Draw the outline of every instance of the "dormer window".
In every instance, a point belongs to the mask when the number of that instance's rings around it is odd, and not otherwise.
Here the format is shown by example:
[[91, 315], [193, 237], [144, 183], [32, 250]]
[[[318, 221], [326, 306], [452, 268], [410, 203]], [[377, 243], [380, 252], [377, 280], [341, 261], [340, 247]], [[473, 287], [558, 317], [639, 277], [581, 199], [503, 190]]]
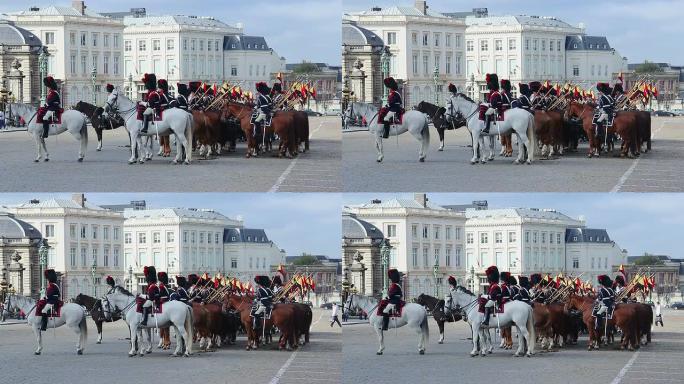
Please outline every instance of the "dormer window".
[[590, 49], [593, 49], [593, 44], [590, 44]]
[[231, 49], [235, 49], [236, 47], [237, 46], [233, 43], [232, 45], [231, 43]]
[[577, 48], [577, 44], [575, 42], [573, 45], [573, 48], [577, 49], [575, 48]]
[[247, 48], [250, 49], [251, 49], [251, 44], [248, 43]]

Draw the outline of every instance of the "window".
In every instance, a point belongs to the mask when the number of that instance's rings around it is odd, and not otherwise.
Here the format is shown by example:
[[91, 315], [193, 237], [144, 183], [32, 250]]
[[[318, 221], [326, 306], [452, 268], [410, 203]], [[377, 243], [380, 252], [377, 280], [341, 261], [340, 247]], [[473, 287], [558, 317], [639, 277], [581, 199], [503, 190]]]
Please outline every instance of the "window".
[[[205, 234], [204, 232], [200, 232], [199, 235], [199, 243], [204, 243], [205, 239]], [[248, 235], [247, 241], [251, 241], [250, 235], [249, 237]]]
[[556, 242], [557, 244], [561, 244], [561, 233], [557, 233], [556, 236]]
[[445, 266], [449, 267], [450, 265], [451, 267], [451, 255], [452, 251], [451, 247], [446, 247], [445, 252]]
[[45, 237], [54, 237], [54, 225], [50, 224], [46, 225], [45, 226]]
[[487, 51], [488, 51], [488, 40], [480, 40], [480, 50], [484, 52]]
[[102, 231], [102, 236], [103, 240], [109, 240], [109, 226], [103, 226]]
[[45, 35], [45, 44], [48, 45], [54, 44], [55, 33], [53, 32], [46, 32]]
[[474, 242], [474, 237], [473, 233], [469, 232], [467, 232], [466, 235], [466, 244], [473, 244]]
[[412, 62], [413, 72], [414, 74], [418, 74], [418, 57], [417, 55], [413, 55], [412, 58]]
[[[218, 51], [219, 49], [219, 41], [217, 41], [219, 40], [215, 41], [214, 45], [215, 49], [213, 50]], [[265, 49], [265, 47], [262, 43], [262, 49]]]
[[554, 240], [553, 237], [553, 233], [551, 233], [553, 232], [549, 233], [549, 244], [553, 244]]
[[82, 266], [86, 266], [87, 264], [86, 260], [87, 258], [87, 248], [83, 247], [81, 249], [80, 255], [81, 253], [81, 264]]
[[451, 74], [451, 61], [452, 57], [450, 56], [446, 56], [445, 59], [445, 73], [447, 74]]
[[483, 244], [488, 244], [488, 233], [486, 232], [481, 232], [480, 235], [480, 243]]
[[460, 232], [460, 228], [455, 228], [454, 233], [454, 238], [455, 240], [459, 240], [461, 239]]
[[147, 263], [146, 255], [146, 251], [142, 250], [141, 249], [138, 253], [138, 264], [141, 265], [146, 265]]
[[108, 55], [104, 55], [103, 58], [103, 72], [104, 74], [108, 74], [109, 72], [109, 57]]
[[578, 65], [574, 65], [573, 68], [573, 75], [574, 77], [578, 77], [580, 74], [579, 67]]
[[120, 234], [120, 228], [118, 227], [114, 227], [113, 230], [113, 240], [115, 241], [119, 240]]
[[87, 44], [87, 33], [85, 32], [81, 32], [80, 39], [80, 45], [82, 46], [86, 46]]
[[131, 244], [132, 242], [132, 234], [128, 232], [127, 232], [125, 233], [124, 234], [124, 244]]
[[417, 238], [418, 236], [418, 226], [415, 224], [413, 224], [412, 227], [412, 238]]
[[440, 45], [440, 35], [439, 33], [435, 33], [433, 34], [434, 38], [434, 45], [435, 47], [439, 47]]
[[417, 247], [413, 247], [412, 250], [412, 265], [415, 267], [419, 266], [418, 265], [418, 249]]
[[161, 49], [161, 44], [160, 40], [156, 39], [154, 40], [152, 40], [153, 50], [154, 51], [160, 51]]
[[429, 249], [428, 247], [424, 247], [423, 250], [423, 266], [427, 267], [429, 264], [429, 260], [428, 262], [429, 256]]
[[387, 43], [388, 45], [392, 45], [396, 44], [396, 32], [388, 32], [387, 35]]
[[538, 47], [538, 41], [539, 40], [535, 39], [533, 41], [533, 50], [536, 51], [537, 51]]
[[146, 244], [146, 233], [144, 232], [139, 232], [138, 235], [138, 243], [141, 244]]
[[196, 243], [196, 232], [192, 231], [194, 232], [191, 232], [191, 242], [192, 244]]
[[183, 234], [183, 243], [187, 243], [188, 241], [188, 231], [184, 231]]
[[530, 48], [530, 41], [529, 39], [525, 39], [525, 50], [529, 50]]
[[560, 53], [561, 49], [561, 42], [559, 39], [557, 42], [557, 51], [559, 51]]
[[541, 49], [542, 51], [546, 51], [546, 41], [547, 40], [543, 39], [541, 41]]
[[549, 51], [554, 51], [554, 42], [555, 41], [551, 40], [549, 42]]
[[541, 235], [541, 243], [544, 244], [546, 243], [546, 234], [547, 236], [546, 232], [542, 232]]
[[120, 251], [118, 247], [115, 247], [113, 250], [113, 264], [111, 264], [115, 267], [119, 266], [119, 255]]
[[533, 243], [537, 243], [538, 239], [538, 232], [534, 232], [533, 235]]
[[579, 267], [579, 259], [577, 258], [573, 258], [572, 263], [573, 269], [578, 269]]
[[192, 40], [191, 41], [191, 50], [194, 51], [196, 50], [196, 40], [194, 39]]
[[530, 233], [531, 232], [527, 231], [525, 233], [525, 243], [529, 243], [530, 241]]
[[167, 231], [166, 234], [166, 242], [169, 243], [174, 243], [175, 241], [175, 233], [172, 231]]
[[175, 48], [175, 40], [173, 39], [167, 39], [166, 43], [166, 49], [169, 50], [174, 50]]
[[500, 244], [503, 243], [503, 236], [502, 232], [495, 232], [495, 242], [496, 244]]
[[[212, 235], [210, 231], [208, 234], [207, 232], [207, 244], [211, 244], [212, 242]], [[257, 237], [255, 236], [254, 240], [255, 242], [257, 241]]]
[[231, 261], [231, 268], [236, 269], [237, 267], [237, 258], [232, 258]]
[[142, 51], [146, 51], [146, 40], [139, 40], [138, 43], [138, 50], [142, 52]]
[[92, 58], [92, 65], [91, 69], [93, 68], [97, 69], [98, 65], [98, 57], [97, 55], [93, 55]]
[[153, 232], [153, 242], [154, 244], [158, 244], [161, 243], [161, 236], [160, 232]]
[[120, 36], [118, 34], [114, 34], [113, 37], [113, 47], [116, 49], [120, 48], [119, 47]]
[[445, 33], [445, 46], [447, 47], [451, 47], [451, 34], [447, 33], [446, 35]]
[[495, 41], [495, 50], [498, 51], [502, 51], [503, 49], [503, 44], [502, 40], [498, 39], [496, 40]]
[[591, 259], [591, 269], [594, 269], [595, 262], [595, 258], [593, 256]]
[[231, 76], [236, 76], [238, 75], [237, 66], [231, 66]]
[[434, 265], [439, 265], [440, 255], [441, 248], [439, 247], [435, 247], [434, 250]]
[[424, 225], [423, 228], [423, 239], [429, 239], [429, 227], [428, 225]]
[[392, 225], [387, 225], [387, 237], [396, 237], [396, 225], [390, 224]]
[[429, 44], [429, 33], [425, 32], [423, 34], [423, 46], [428, 46]]
[[452, 227], [450, 226], [446, 226], [445, 229], [445, 239], [447, 240], [451, 240], [452, 235], [451, 237]]
[[72, 46], [76, 45], [76, 36], [75, 32], [70, 32], [70, 36], [69, 41]]
[[467, 40], [466, 43], [466, 50], [467, 52], [471, 52], [474, 51], [474, 41], [472, 40]]
[[516, 268], [517, 266], [517, 255], [516, 251], [509, 251], [509, 267], [512, 268]]
[[249, 268], [251, 269], [253, 266], [253, 259], [251, 256], [249, 259]]
[[71, 55], [70, 58], [70, 72], [72, 75], [76, 74], [77, 70], [77, 62], [76, 55]]
[[508, 49], [511, 50], [516, 50], [516, 39], [509, 39], [508, 42]]
[[83, 224], [82, 223], [81, 228], [80, 235], [81, 239], [86, 239], [87, 237], [87, 225]]
[[434, 226], [434, 230], [433, 228], [434, 234], [434, 238], [435, 240], [439, 240], [440, 238], [440, 232], [441, 226], [435, 225]]
[[[202, 39], [200, 39], [199, 42], [199, 51], [204, 51], [204, 47], [205, 41]], [[249, 45], [248, 43], [248, 48], [250, 48]]]
[[[220, 236], [219, 232], [215, 233], [215, 244], [219, 244]], [[262, 237], [262, 242], [265, 241], [264, 237]]]
[[81, 58], [81, 73], [86, 74], [87, 72], [87, 57], [84, 55], [82, 55]]
[[124, 43], [124, 50], [125, 52], [129, 52], [132, 51], [132, 44], [131, 40], [125, 40]]
[[92, 45], [93, 47], [97, 47], [98, 46], [99, 34], [94, 32], [92, 34], [91, 32], [92, 41]]
[[109, 259], [110, 251], [109, 247], [104, 247], [103, 252], [103, 266], [107, 267], [108, 265], [109, 267]]

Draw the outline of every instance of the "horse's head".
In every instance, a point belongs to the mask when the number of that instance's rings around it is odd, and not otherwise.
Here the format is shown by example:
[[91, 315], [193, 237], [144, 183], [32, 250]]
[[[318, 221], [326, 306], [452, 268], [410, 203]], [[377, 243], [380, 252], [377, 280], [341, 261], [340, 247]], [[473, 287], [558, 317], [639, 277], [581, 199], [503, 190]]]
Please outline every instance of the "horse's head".
[[427, 305], [426, 300], [425, 294], [421, 293], [420, 295], [413, 299], [414, 303], [424, 306]]
[[106, 101], [105, 104], [104, 111], [101, 115], [105, 118], [107, 118], [109, 113], [114, 113], [118, 111], [119, 109], [119, 96], [118, 92], [111, 92], [108, 96]]

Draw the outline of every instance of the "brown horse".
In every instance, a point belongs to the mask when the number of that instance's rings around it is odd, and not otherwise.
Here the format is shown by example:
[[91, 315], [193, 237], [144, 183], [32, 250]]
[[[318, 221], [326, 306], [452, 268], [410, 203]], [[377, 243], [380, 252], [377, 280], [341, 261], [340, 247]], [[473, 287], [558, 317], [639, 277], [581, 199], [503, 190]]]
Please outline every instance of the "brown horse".
[[621, 343], [621, 348], [626, 349], [633, 350], [638, 347], [637, 336], [638, 338], [638, 322], [636, 304], [617, 304], [614, 309], [612, 319], [608, 320], [607, 325], [600, 325], [596, 330], [596, 318], [592, 316], [595, 298], [588, 296], [578, 296], [571, 293], [565, 306], [565, 310], [576, 309], [581, 311], [584, 323], [589, 331], [589, 336], [588, 351], [593, 348], [598, 349], [604, 334], [604, 329], [612, 327], [619, 327], [623, 333], [623, 339]]
[[98, 141], [97, 151], [101, 151], [103, 142], [102, 135], [103, 130], [112, 130], [122, 126], [125, 124], [122, 118], [117, 114], [111, 119], [103, 119], [102, 116], [104, 109], [80, 100], [74, 107], [74, 109], [79, 111], [87, 116], [90, 120], [92, 125], [96, 132]]
[[445, 315], [443, 310], [444, 306], [444, 300], [425, 294], [420, 294], [414, 301], [414, 302], [423, 306], [431, 312], [433, 317], [437, 323], [439, 328], [440, 336], [438, 343], [443, 345], [444, 339], [444, 326], [445, 322], [457, 322], [463, 319], [460, 312], [452, 310], [450, 314]]
[[[265, 335], [274, 326], [278, 327], [281, 333], [279, 345], [279, 349], [290, 349], [290, 346], [295, 346], [295, 316], [296, 310], [292, 304], [275, 304], [272, 310], [270, 319], [265, 319], [262, 331]], [[246, 350], [257, 349], [260, 343], [260, 337], [259, 333], [253, 326], [253, 319], [251, 315], [252, 298], [249, 296], [240, 296], [233, 294], [229, 294], [224, 297], [222, 308], [225, 311], [233, 309], [239, 313], [242, 324], [247, 333], [248, 340]]]
[[93, 297], [80, 293], [73, 300], [73, 302], [86, 307], [96, 325], [98, 333], [97, 344], [101, 344], [102, 340], [102, 324], [105, 322], [112, 322], [121, 319], [120, 313], [112, 313], [110, 320], [107, 320], [103, 312], [101, 301]]
[[309, 150], [309, 137], [310, 133], [308, 116], [306, 112], [300, 111], [292, 111], [294, 120], [296, 137], [296, 150], [303, 153]]
[[[612, 126], [608, 128], [603, 135], [605, 140], [605, 135], [613, 135], [617, 134], [622, 138], [623, 142], [621, 150], [621, 156], [625, 157], [633, 158], [633, 154], [636, 153], [637, 139], [637, 119], [636, 114], [630, 111], [619, 111], [615, 117]], [[580, 119], [584, 130], [589, 140], [589, 150], [588, 157], [599, 156], [602, 149], [601, 136], [596, 134], [594, 127], [593, 118], [596, 108], [593, 104], [586, 103], [582, 104], [575, 102], [571, 102], [566, 112], [567, 116], [572, 119]]]
[[296, 155], [296, 138], [294, 112], [286, 111], [279, 111], [275, 112], [270, 125], [265, 131], [265, 136], [256, 132], [254, 126], [250, 123], [253, 110], [251, 106], [233, 102], [227, 102], [222, 111], [225, 118], [233, 117], [238, 119], [247, 140], [248, 147], [246, 157], [257, 156], [261, 147], [257, 136], [261, 137], [261, 140], [265, 142], [267, 138], [275, 134], [279, 135], [280, 141], [278, 155], [281, 157], [290, 157]]

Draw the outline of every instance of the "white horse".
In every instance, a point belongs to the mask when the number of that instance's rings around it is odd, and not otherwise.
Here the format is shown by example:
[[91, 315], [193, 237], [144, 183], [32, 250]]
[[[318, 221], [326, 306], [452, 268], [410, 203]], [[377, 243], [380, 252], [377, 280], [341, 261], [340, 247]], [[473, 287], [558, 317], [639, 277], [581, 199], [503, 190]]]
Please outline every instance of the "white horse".
[[[77, 110], [65, 110], [61, 116], [61, 124], [51, 123], [47, 136], [54, 136], [67, 131], [73, 135], [76, 140], [80, 141], [80, 146], [78, 158], [79, 163], [83, 161], [87, 148], [88, 136], [86, 116]], [[33, 105], [12, 103], [11, 107], [13, 114], [21, 116], [26, 123], [28, 132], [34, 137], [36, 145], [36, 155], [35, 162], [39, 162], [43, 156], [44, 151], [44, 161], [49, 161], [49, 156], [43, 136], [43, 123], [37, 123], [37, 109]]]
[[[184, 149], [186, 156], [184, 163], [189, 165], [192, 160], [192, 115], [178, 108], [171, 108], [163, 111], [163, 120], [149, 123], [147, 133], [141, 133], [143, 122], [137, 120], [137, 104], [123, 95], [111, 93], [108, 97], [103, 114], [105, 118], [111, 113], [118, 113], [122, 118], [129, 133], [131, 142], [131, 157], [128, 162], [132, 164], [137, 161], [141, 164], [152, 158], [152, 145], [150, 140], [147, 145], [143, 146], [141, 136], [166, 136], [175, 135], [176, 141], [177, 154], [172, 164], [178, 164], [182, 159]], [[140, 156], [135, 155], [139, 147]]]
[[[135, 356], [137, 351], [141, 357], [146, 353], [150, 353], [152, 349], [150, 334], [151, 328], [163, 328], [172, 326], [176, 329], [177, 347], [172, 356], [178, 356], [182, 354], [189, 357], [192, 353], [192, 343], [194, 333], [192, 308], [179, 301], [169, 301], [163, 304], [163, 313], [150, 314], [146, 326], [141, 325], [143, 314], [137, 312], [136, 297], [122, 287], [117, 286], [113, 292], [102, 297], [102, 306], [105, 317], [109, 319], [114, 312], [120, 312], [122, 317], [127, 323], [129, 327], [131, 340], [131, 349], [128, 356]], [[143, 329], [147, 331], [147, 338], [144, 343], [139, 339]], [[136, 352], [136, 345], [140, 347]]]
[[[486, 349], [484, 343], [478, 344], [483, 329], [494, 328], [504, 328], [510, 326], [515, 326], [521, 336], [518, 349], [513, 356], [520, 356], [525, 353], [529, 357], [533, 355], [536, 341], [535, 334], [533, 310], [531, 306], [521, 301], [511, 301], [504, 304], [504, 312], [490, 317], [488, 326], [483, 325], [484, 314], [479, 312], [479, 305], [478, 301], [479, 297], [461, 286], [457, 287], [453, 296], [454, 301], [466, 315], [467, 321], [471, 327], [472, 335], [473, 349], [470, 356], [476, 356], [479, 348], [480, 355], [485, 356]], [[527, 344], [527, 350], [524, 349]]]
[[[465, 116], [467, 122], [466, 126], [470, 131], [473, 137], [473, 156], [471, 160], [471, 165], [478, 162], [478, 153], [481, 141], [479, 140], [481, 136], [489, 136], [490, 140], [490, 149], [489, 156], [485, 157], [484, 151], [481, 151], [481, 155], [480, 162], [484, 164], [489, 160], [494, 160], [494, 141], [493, 136], [500, 135], [504, 135], [513, 132], [518, 138], [518, 143], [522, 144], [520, 148], [518, 157], [514, 162], [516, 165], [526, 161], [530, 165], [534, 160], [534, 150], [536, 147], [536, 141], [534, 120], [534, 116], [521, 108], [515, 108], [505, 111], [505, 121], [500, 121], [492, 122], [490, 129], [488, 134], [483, 132], [486, 122], [479, 120], [479, 111], [480, 105], [476, 102], [464, 95], [459, 93], [452, 98], [454, 109], [454, 113], [460, 113]], [[527, 159], [523, 158], [527, 152]]]
[[[64, 303], [60, 311], [60, 317], [49, 317], [47, 325], [50, 328], [57, 328], [66, 324], [78, 335], [77, 354], [82, 356], [87, 339], [87, 333], [86, 312], [85, 308], [75, 303]], [[4, 309], [8, 310], [15, 308], [21, 309], [26, 315], [27, 323], [31, 326], [36, 337], [38, 348], [34, 351], [35, 355], [40, 355], [42, 351], [42, 332], [41, 330], [42, 316], [36, 316], [35, 313], [37, 302], [32, 298], [20, 295], [8, 295], [5, 301]]]
[[[414, 330], [420, 335], [419, 347], [419, 354], [423, 355], [429, 340], [428, 318], [426, 309], [421, 305], [414, 303], [406, 303], [402, 310], [401, 317], [390, 317], [389, 328], [398, 328], [407, 325]], [[355, 294], [350, 294], [346, 303], [346, 308], [359, 308], [364, 310], [368, 315], [369, 324], [374, 328], [378, 337], [379, 345], [379, 349], [376, 355], [382, 355], [385, 348], [384, 341], [384, 332], [382, 328], [383, 317], [377, 315], [378, 300], [372, 297]]]
[[[390, 136], [397, 136], [408, 131], [421, 143], [421, 148], [419, 152], [419, 161], [424, 163], [429, 146], [430, 139], [427, 116], [420, 112], [415, 110], [409, 110], [404, 113], [401, 124], [392, 124], [390, 127]], [[377, 162], [382, 162], [384, 156], [382, 138], [384, 127], [378, 124], [377, 121], [379, 111], [378, 108], [372, 105], [358, 102], [350, 103], [343, 117], [343, 122], [347, 122], [354, 117], [364, 117], [368, 125], [370, 133], [375, 135], [376, 148], [378, 152]]]

